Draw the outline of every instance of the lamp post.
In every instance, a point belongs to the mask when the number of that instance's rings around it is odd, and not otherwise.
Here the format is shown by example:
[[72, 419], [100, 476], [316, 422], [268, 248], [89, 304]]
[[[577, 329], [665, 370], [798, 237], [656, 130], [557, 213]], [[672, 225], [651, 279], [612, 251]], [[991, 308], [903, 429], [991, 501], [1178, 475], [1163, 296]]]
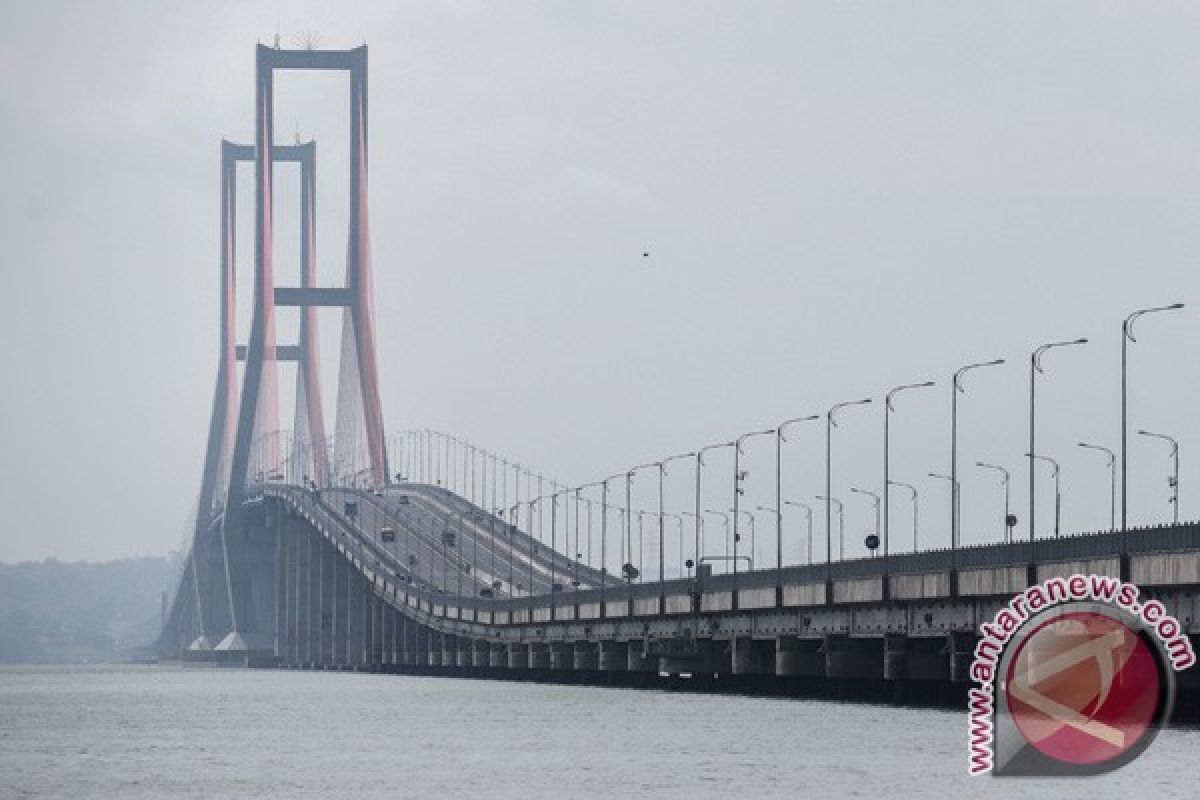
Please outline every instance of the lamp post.
[[1106, 447], [1084, 442], [1078, 442], [1079, 447], [1097, 451], [1104, 453], [1107, 457], [1107, 466], [1110, 473], [1110, 530], [1116, 531], [1115, 520], [1116, 494], [1116, 455], [1112, 450]]
[[[839, 560], [844, 560], [844, 504], [839, 499], [817, 494], [816, 499], [824, 501], [826, 506], [827, 530], [827, 549], [831, 547], [831, 506], [837, 510], [839, 522]], [[831, 564], [827, 554], [827, 580], [831, 580]]]
[[601, 525], [601, 542], [600, 555], [601, 573], [600, 600], [601, 616], [605, 616], [607, 577], [606, 550], [606, 539], [608, 508], [608, 482], [623, 475], [623, 473], [616, 473], [605, 478], [600, 482], [601, 488], [601, 504], [602, 508]]
[[899, 486], [910, 489], [913, 513], [912, 518], [913, 542], [913, 552], [917, 553], [918, 529], [918, 495], [916, 487], [910, 484], [903, 482], [889, 479], [888, 486]]
[[929, 472], [927, 476], [948, 481], [951, 488], [951, 503], [953, 504], [957, 501], [958, 493], [958, 488], [957, 483], [953, 477], [949, 475], [933, 472]]
[[[743, 485], [744, 481], [748, 474], [742, 471], [740, 465], [740, 458], [743, 452], [743, 443], [754, 436], [777, 435], [774, 428], [750, 432], [740, 436], [735, 440], [734, 453], [733, 498], [732, 502], [733, 522], [733, 569], [732, 608], [736, 611], [738, 607], [737, 599], [738, 545], [740, 537], [738, 531], [740, 498], [745, 492]], [[751, 560], [753, 566], [753, 545], [752, 543]], [[753, 532], [753, 518], [751, 514], [751, 524]]]
[[958, 417], [958, 395], [965, 392], [962, 383], [962, 378], [967, 372], [977, 369], [998, 366], [1005, 363], [1005, 359], [995, 359], [991, 361], [971, 364], [962, 367], [953, 374], [952, 381], [951, 428], [951, 452], [950, 475], [952, 480], [951, 523], [952, 568], [957, 570], [957, 551], [960, 535], [960, 511], [959, 490], [960, 484], [957, 477], [957, 439]]
[[1010, 515], [1010, 486], [1011, 476], [1009, 472], [1005, 467], [984, 462], [976, 462], [976, 466], [982, 468], [1001, 473], [1002, 479], [1002, 484], [1004, 488], [1004, 516], [1002, 524], [1002, 536], [1001, 541], [1010, 542], [1011, 538], [1012, 530], [1008, 523]]
[[[872, 399], [866, 398], [861, 400], [839, 403], [831, 407], [826, 413], [826, 468], [825, 472], [826, 494], [819, 497], [825, 500], [826, 535], [827, 543], [826, 573], [827, 591], [826, 599], [828, 603], [833, 597], [828, 584], [832, 581], [831, 504], [835, 502], [832, 498], [832, 480], [831, 476], [832, 462], [831, 446], [832, 442], [832, 428], [836, 426], [835, 414], [840, 409], [848, 406], [869, 404]], [[840, 551], [844, 554], [844, 543]]]
[[[659, 579], [660, 585], [665, 579], [665, 558], [664, 479], [667, 472], [667, 465], [672, 461], [690, 458], [694, 456], [695, 452], [689, 452], [668, 457], [654, 464], [658, 469], [658, 512], [659, 534]], [[665, 613], [665, 596], [662, 596], [660, 604], [660, 613]], [[682, 517], [680, 523], [682, 527]]]
[[[1127, 514], [1127, 478], [1128, 474], [1127, 447], [1127, 384], [1128, 362], [1128, 344], [1136, 341], [1133, 334], [1133, 326], [1137, 319], [1146, 314], [1183, 309], [1184, 303], [1176, 303], [1166, 306], [1143, 309], [1132, 312], [1122, 323], [1121, 381], [1121, 522], [1122, 532], [1128, 529]], [[1127, 534], [1122, 533], [1122, 561], [1127, 554], [1126, 542]]]
[[890, 496], [887, 488], [890, 484], [890, 417], [894, 409], [894, 397], [901, 392], [908, 390], [932, 387], [936, 384], [932, 381], [897, 386], [887, 392], [885, 397], [884, 420], [883, 475], [884, 497], [881, 530], [877, 520], [876, 532], [881, 538], [883, 557], [883, 570], [884, 576], [883, 585], [886, 591], [889, 584], [887, 573], [889, 548], [890, 512]]
[[[730, 518], [727, 512], [709, 509], [705, 509], [704, 513], [720, 516], [723, 520], [725, 533], [725, 558], [729, 560], [730, 554]], [[699, 558], [696, 563], [699, 564]]]
[[[753, 512], [742, 509], [730, 509], [734, 515], [735, 525], [737, 516], [745, 514], [750, 524], [750, 557], [749, 562], [750, 566], [749, 571], [753, 570], [754, 561], [756, 553], [755, 546], [755, 518]], [[735, 571], [737, 560], [737, 545], [740, 538], [740, 534], [734, 533], [734, 541]]]
[[735, 446], [735, 442], [730, 442], [707, 445], [696, 451], [695, 510], [693, 515], [696, 519], [695, 536], [695, 561], [698, 566], [700, 562], [701, 554], [701, 532], [702, 528], [701, 515], [701, 476], [704, 463], [703, 456], [706, 451]]
[[1037, 451], [1036, 446], [1036, 376], [1044, 371], [1041, 364], [1041, 357], [1047, 350], [1062, 347], [1086, 344], [1089, 340], [1083, 337], [1075, 340], [1054, 342], [1042, 345], [1032, 351], [1030, 363], [1030, 401], [1029, 424], [1029, 449], [1027, 455], [1029, 459], [1029, 537], [1031, 544], [1035, 536], [1035, 474], [1034, 455]]
[[1060, 464], [1054, 459], [1046, 456], [1030, 453], [1024, 454], [1032, 460], [1038, 460], [1043, 461], [1051, 465], [1052, 469], [1052, 474], [1055, 484], [1055, 513], [1054, 536], [1059, 538], [1060, 532], [1061, 504], [1060, 475]]
[[[703, 516], [695, 514], [694, 512], [681, 512], [680, 517], [694, 517], [696, 529], [696, 541], [697, 549], [695, 555], [694, 564], [699, 564], [699, 547], [701, 540], [703, 525]], [[683, 534], [681, 521], [681, 538]], [[682, 540], [681, 542], [681, 557], [682, 555]], [[681, 570], [683, 560], [681, 558]]]
[[880, 524], [881, 498], [879, 494], [871, 491], [859, 488], [851, 487], [850, 490], [852, 493], [861, 494], [870, 497], [874, 503], [875, 521], [875, 535], [878, 537], [880, 533]]
[[812, 540], [813, 508], [809, 505], [800, 501], [784, 500], [784, 505], [788, 505], [800, 508], [805, 512], [807, 523], [807, 550], [806, 563], [812, 565]]
[[[634, 474], [641, 469], [658, 466], [658, 462], [650, 462], [643, 464], [636, 465], [625, 472], [625, 503], [626, 507], [625, 514], [627, 541], [628, 563], [633, 565], [632, 528], [632, 506], [631, 489]], [[640, 555], [640, 542], [639, 544], [639, 557]]]
[[1160, 439], [1170, 443], [1170, 455], [1173, 461], [1173, 475], [1169, 482], [1172, 489], [1172, 496], [1169, 502], [1173, 505], [1173, 521], [1175, 525], [1179, 525], [1179, 445], [1177, 440], [1167, 435], [1143, 430], [1138, 430], [1139, 435]]
[[[783, 512], [781, 462], [782, 445], [786, 440], [785, 431], [788, 426], [801, 422], [819, 420], [819, 414], [785, 420], [779, 423], [775, 429], [776, 439], [776, 472], [775, 501], [776, 529], [777, 547], [776, 570], [782, 569], [783, 564]], [[781, 577], [776, 593], [781, 596], [782, 590]]]

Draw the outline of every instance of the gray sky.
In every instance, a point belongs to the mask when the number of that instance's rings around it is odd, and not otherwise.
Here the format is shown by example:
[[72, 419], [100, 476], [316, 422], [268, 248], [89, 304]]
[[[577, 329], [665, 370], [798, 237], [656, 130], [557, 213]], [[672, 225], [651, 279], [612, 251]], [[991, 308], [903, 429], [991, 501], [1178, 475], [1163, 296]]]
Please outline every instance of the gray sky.
[[[0, 221], [5, 289], [0, 295], [0, 560], [104, 558], [176, 548], [196, 494], [216, 361], [218, 138], [250, 139], [254, 42], [316, 29], [326, 47], [370, 44], [371, 215], [385, 420], [389, 430], [425, 426], [452, 431], [573, 484], [864, 395], [877, 405], [848, 413], [837, 435], [835, 493], [846, 497], [848, 538], [858, 552], [871, 512], [847, 487], [880, 488], [881, 392], [899, 383], [936, 378], [938, 389], [903, 396], [894, 417], [893, 476], [920, 486], [924, 542], [947, 540], [948, 489], [924, 475], [948, 468], [948, 374], [966, 362], [1006, 356], [1009, 366], [972, 375], [961, 404], [964, 541], [997, 537], [1000, 489], [971, 465], [993, 460], [1014, 470], [1014, 510], [1025, 520], [1028, 350], [1056, 338], [1092, 337], [1089, 347], [1049, 354], [1041, 392], [1039, 449], [1063, 462], [1064, 529], [1106, 527], [1108, 490], [1103, 458], [1074, 446], [1081, 439], [1117, 446], [1120, 319], [1132, 308], [1184, 300], [1193, 308], [1143, 321], [1133, 359], [1132, 424], [1176, 434], [1183, 442], [1183, 516], [1200, 509], [1200, 442], [1192, 409], [1199, 389], [1200, 281], [1200, 135], [1200, 8], [1186, 3], [684, 3], [203, 3], [28, 3], [8, 8], [0, 32]], [[318, 138], [320, 272], [331, 283], [345, 269], [345, 78], [285, 75], [277, 90], [277, 135]], [[1168, 515], [1165, 446], [1132, 439], [1131, 519], [1158, 522]], [[821, 436], [796, 428], [786, 456], [787, 496], [808, 500], [823, 489]], [[294, 194], [279, 197], [281, 276], [294, 268]], [[751, 505], [773, 494], [767, 446], [749, 449]], [[244, 190], [240, 270], [250, 275], [249, 192]], [[895, 495], [893, 541], [906, 542], [908, 501]], [[671, 503], [686, 509], [688, 470], [672, 473]], [[1041, 473], [1040, 530], [1050, 522], [1050, 480]], [[711, 480], [728, 494], [725, 456], [712, 458]], [[322, 315], [331, 364], [337, 318]]]

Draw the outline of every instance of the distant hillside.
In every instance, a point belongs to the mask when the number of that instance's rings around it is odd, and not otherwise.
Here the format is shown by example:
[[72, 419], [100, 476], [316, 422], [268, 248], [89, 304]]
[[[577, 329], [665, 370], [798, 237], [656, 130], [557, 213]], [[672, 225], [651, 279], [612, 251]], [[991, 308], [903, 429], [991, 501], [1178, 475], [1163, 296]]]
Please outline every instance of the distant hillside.
[[160, 624], [160, 593], [169, 586], [176, 572], [175, 562], [167, 558], [141, 557], [101, 563], [64, 563], [53, 559], [0, 566], [0, 663], [68, 663], [128, 660], [135, 649], [144, 647], [157, 637]]

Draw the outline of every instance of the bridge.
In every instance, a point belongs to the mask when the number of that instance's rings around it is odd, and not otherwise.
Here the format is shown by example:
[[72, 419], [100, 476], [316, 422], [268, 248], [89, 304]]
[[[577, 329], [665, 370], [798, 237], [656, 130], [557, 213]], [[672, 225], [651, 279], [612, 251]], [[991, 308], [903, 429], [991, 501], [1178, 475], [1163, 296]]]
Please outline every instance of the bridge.
[[[1193, 643], [1200, 632], [1200, 524], [1129, 528], [1074, 535], [1036, 535], [1031, 499], [1028, 537], [1017, 536], [1012, 518], [992, 544], [963, 546], [955, 520], [949, 548], [904, 549], [890, 536], [886, 501], [881, 528], [863, 550], [833, 539], [834, 479], [826, 467], [825, 540], [815, 558], [811, 507], [785, 497], [779, 456], [790, 425], [824, 422], [827, 462], [837, 412], [786, 420], [733, 439], [631, 467], [591, 483], [572, 487], [456, 436], [426, 429], [386, 434], [378, 384], [367, 196], [367, 50], [285, 50], [257, 47], [255, 142], [221, 144], [220, 319], [216, 389], [190, 549], [158, 643], [161, 659], [188, 663], [419, 672], [642, 685], [711, 680], [780, 688], [856, 681], [884, 687], [962, 690], [980, 627], [1016, 592], [1051, 577], [1093, 572], [1133, 581], [1181, 622]], [[350, 217], [345, 286], [319, 289], [315, 280], [315, 142], [276, 145], [273, 130], [273, 79], [277, 70], [338, 70], [350, 73]], [[255, 249], [253, 315], [246, 343], [239, 342], [236, 320], [234, 229], [239, 160], [255, 164]], [[288, 160], [301, 165], [301, 239], [295, 285], [277, 285], [273, 235], [273, 165]], [[327, 433], [320, 380], [316, 308], [343, 309], [334, 434]], [[775, 444], [774, 507], [741, 508], [747, 476], [739, 460], [753, 436]], [[280, 361], [296, 364], [295, 418], [290, 431], [278, 425]], [[705, 456], [723, 450], [733, 459], [732, 482], [705, 486]], [[279, 343], [274, 326], [277, 306], [301, 309], [298, 341]], [[662, 481], [681, 472], [695, 483], [689, 502], [666, 501]], [[649, 475], [656, 477], [657, 501], [637, 508], [631, 487]], [[784, 526], [784, 506], [807, 509], [807, 534]], [[1196, 692], [1196, 679], [1185, 672], [1181, 692]], [[1031, 363], [1032, 391], [1042, 347]]]

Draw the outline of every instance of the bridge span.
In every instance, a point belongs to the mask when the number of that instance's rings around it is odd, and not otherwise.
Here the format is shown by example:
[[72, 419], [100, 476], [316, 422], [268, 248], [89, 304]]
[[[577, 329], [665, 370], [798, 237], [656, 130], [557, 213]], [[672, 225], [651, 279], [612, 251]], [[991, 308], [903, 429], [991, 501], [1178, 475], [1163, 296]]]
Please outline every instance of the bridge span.
[[[583, 566], [441, 487], [403, 483], [376, 490], [314, 488], [271, 482], [256, 488], [248, 502], [259, 545], [253, 584], [261, 588], [264, 629], [272, 631], [272, 649], [254, 652], [188, 650], [199, 632], [187, 597], [177, 604], [163, 641], [164, 657], [196, 662], [326, 669], [427, 672], [484, 677], [520, 677], [608, 684], [676, 685], [682, 680], [785, 689], [799, 682], [884, 687], [901, 694], [944, 695], [964, 691], [979, 630], [1017, 591], [1051, 577], [1088, 573], [1122, 577], [1121, 535], [1110, 532], [1024, 542], [895, 555], [889, 562], [868, 558], [720, 575], [704, 570], [685, 579], [631, 583]], [[1128, 540], [1128, 576], [1184, 624], [1194, 643], [1200, 630], [1200, 524], [1131, 530]], [[532, 575], [533, 594], [517, 589], [512, 577]], [[1186, 671], [1180, 689], [1185, 694], [1200, 688]]]
[[[1031, 359], [1029, 538], [1013, 541], [1016, 518], [1007, 511], [1008, 470], [979, 462], [1005, 474], [1005, 542], [964, 547], [957, 514], [957, 451], [952, 445], [950, 476], [952, 503], [950, 549], [917, 552], [914, 491], [913, 553], [889, 551], [887, 489], [900, 483], [889, 478], [887, 430], [894, 394], [934, 383], [904, 385], [884, 393], [882, 521], [866, 545], [881, 557], [834, 558], [831, 438], [838, 409], [870, 403], [870, 398], [835, 405], [825, 413], [825, 544], [822, 562], [813, 559], [810, 506], [782, 494], [781, 452], [788, 426], [821, 419], [813, 414], [624, 471], [571, 490], [528, 469], [451, 437], [425, 430], [401, 437], [391, 455], [379, 398], [367, 199], [367, 47], [346, 51], [256, 48], [254, 145], [221, 144], [220, 334], [213, 406], [197, 508], [184, 567], [158, 645], [163, 661], [334, 669], [413, 671], [647, 685], [684, 681], [793, 688], [805, 683], [964, 691], [980, 626], [1016, 593], [1050, 577], [1089, 572], [1132, 581], [1163, 604], [1193, 641], [1200, 632], [1200, 526], [1191, 523], [1135, 530], [1116, 523], [1116, 456], [1111, 450], [1113, 531], [1060, 537], [1035, 537], [1033, 470], [1035, 458], [1033, 393], [1043, 351], [1087, 340], [1042, 345]], [[350, 78], [350, 207], [345, 287], [315, 286], [315, 142], [283, 146], [274, 142], [273, 80], [280, 69], [346, 71]], [[235, 287], [236, 164], [255, 161], [254, 311], [246, 344], [238, 341]], [[293, 280], [277, 286], [273, 230], [273, 166], [289, 159], [301, 163], [301, 252]], [[740, 506], [746, 478], [741, 446], [753, 436], [774, 442], [774, 503], [756, 508], [775, 517], [775, 568], [766, 569], [755, 540], [753, 511]], [[343, 319], [333, 436], [326, 436], [315, 308], [340, 307]], [[694, 511], [664, 505], [663, 477], [673, 460], [695, 461]], [[702, 506], [703, 454], [725, 448], [734, 465], [717, 510]], [[784, 558], [784, 506], [808, 509], [807, 556]], [[279, 425], [278, 361], [296, 363], [295, 420], [290, 434]], [[630, 488], [636, 471], [657, 471], [657, 511], [636, 511]], [[580, 540], [580, 502], [601, 505], [598, 559]], [[276, 342], [276, 306], [301, 308], [297, 342]], [[640, 523], [648, 514], [657, 527], [657, 576], [647, 575]], [[558, 536], [558, 497], [574, 496], [574, 544]], [[725, 521], [725, 550], [717, 553], [703, 540], [705, 514]], [[622, 522], [608, 531], [612, 480], [624, 480]], [[667, 575], [666, 518], [678, 520], [678, 557]], [[950, 386], [956, 398], [964, 371], [1003, 364], [998, 358], [958, 369]], [[1180, 692], [1196, 692], [1198, 671], [1183, 673]], [[1182, 304], [1135, 312], [1124, 324], [1126, 338], [1137, 315], [1181, 308]], [[749, 527], [748, 552], [738, 530], [744, 516]], [[581, 494], [599, 486], [599, 501]], [[686, 516], [695, 538], [685, 542]], [[1178, 480], [1172, 501], [1178, 518]], [[549, 507], [549, 535], [541, 520]], [[474, 466], [485, 455], [478, 481]]]

